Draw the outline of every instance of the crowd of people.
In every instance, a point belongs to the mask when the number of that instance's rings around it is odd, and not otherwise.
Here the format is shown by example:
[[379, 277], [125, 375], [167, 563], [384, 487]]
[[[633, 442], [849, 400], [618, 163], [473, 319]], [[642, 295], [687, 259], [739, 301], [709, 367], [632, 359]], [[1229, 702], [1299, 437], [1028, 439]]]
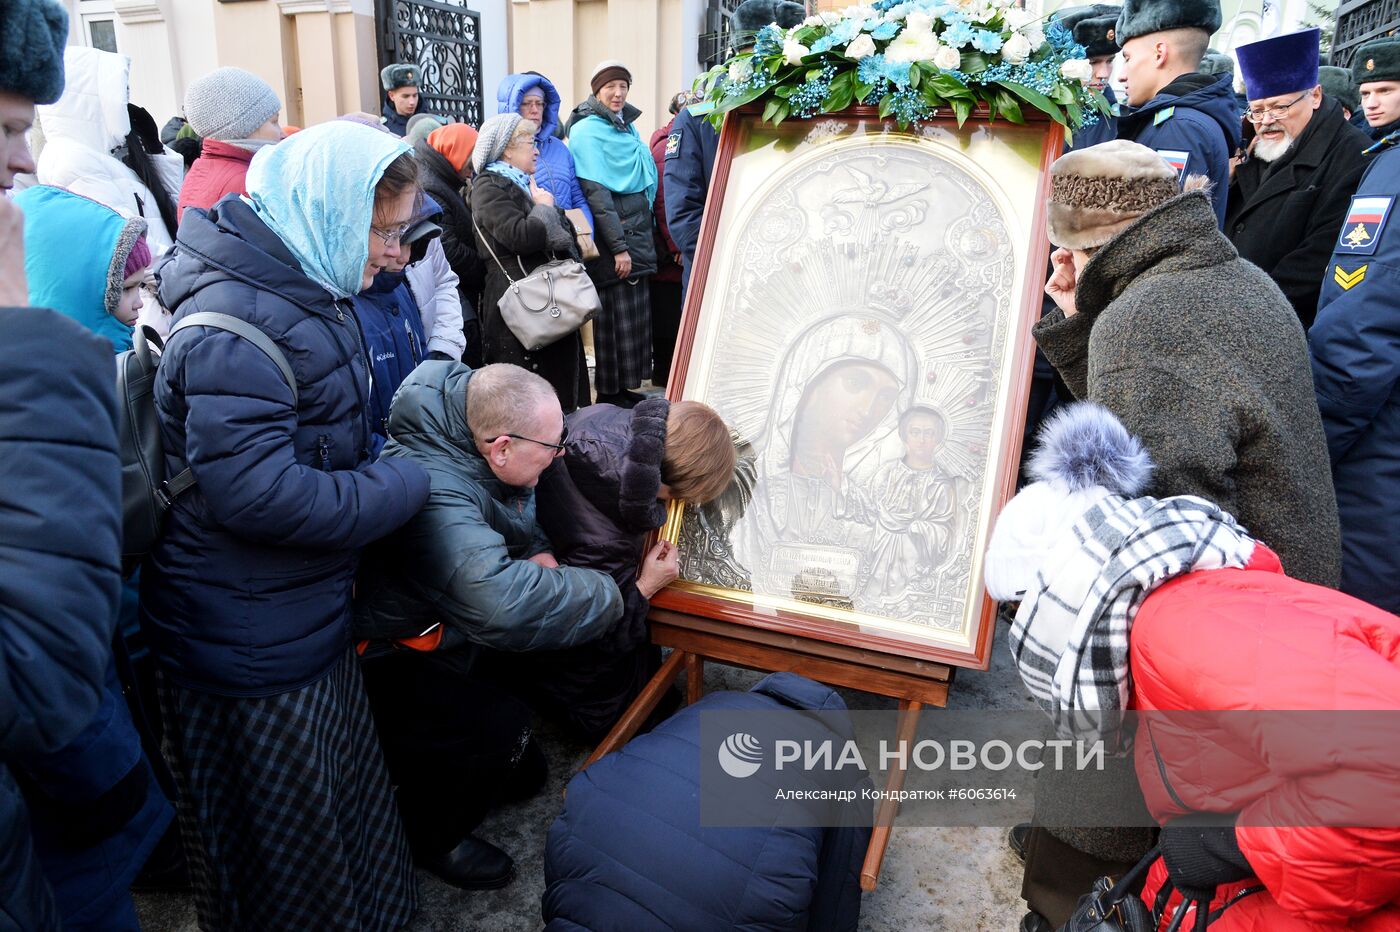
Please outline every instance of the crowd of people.
[[[496, 889], [514, 877], [512, 856], [472, 833], [491, 808], [538, 792], [547, 770], [531, 721], [543, 715], [587, 743], [606, 736], [662, 665], [647, 629], [650, 600], [679, 575], [676, 547], [652, 540], [675, 500], [704, 505], [732, 486], [737, 452], [730, 428], [711, 407], [638, 391], [667, 385], [719, 136], [678, 92], [666, 123], [644, 140], [626, 63], [605, 59], [590, 72], [588, 96], [569, 111], [545, 74], [509, 74], [497, 90], [497, 113], [474, 127], [423, 111], [416, 64], [382, 70], [383, 108], [300, 129], [277, 122], [284, 103], [263, 79], [222, 67], [190, 84], [180, 115], [162, 128], [129, 98], [126, 58], [68, 44], [68, 17], [54, 0], [17, 0], [1, 22], [0, 355], [11, 401], [0, 407], [5, 618], [0, 623], [0, 929], [137, 929], [130, 888], [192, 889], [202, 929], [398, 929], [418, 908], [415, 865], [464, 890]], [[999, 517], [985, 564], [989, 594], [1016, 606], [1008, 639], [1027, 689], [1047, 710], [1397, 708], [1400, 646], [1400, 236], [1391, 215], [1400, 180], [1400, 37], [1364, 44], [1348, 71], [1321, 65], [1317, 29], [1238, 47], [1244, 101], [1235, 98], [1233, 60], [1206, 48], [1221, 12], [1211, 0], [1131, 0], [1061, 11], [1116, 114], [1077, 134], [1050, 171], [1046, 235], [1053, 246], [1026, 435], [1044, 428], [1023, 489]], [[1010, 842], [1025, 859], [1026, 932], [1061, 927], [1099, 875], [1119, 876], [1158, 849], [1143, 896], [1164, 924], [1231, 908], [1219, 928], [1390, 928], [1400, 914], [1400, 829], [1198, 827], [1192, 804], [1162, 790], [1188, 761], [1143, 755], [1116, 762], [1163, 830], [1016, 827]], [[627, 880], [640, 849], [613, 846], [603, 869], [589, 860], [631, 810], [685, 807], [695, 776], [644, 763], [658, 742], [597, 772], [553, 830], [546, 917], [681, 915], [728, 889], [678, 875], [664, 910]], [[559, 259], [582, 263], [601, 306], [590, 328], [528, 346], [503, 309], [516, 283]], [[781, 900], [796, 926], [853, 928], [860, 909], [850, 882], [863, 836], [847, 832], [801, 840], [826, 893]], [[839, 707], [833, 692], [794, 677], [766, 681], [736, 707]], [[772, 869], [753, 840], [692, 831], [732, 876]], [[736, 48], [769, 23], [800, 24], [802, 4], [745, 0], [733, 17]], [[133, 554], [123, 521], [142, 492], [159, 501], [165, 522], [146, 552]], [[117, 397], [113, 361], [160, 350], [146, 394]], [[1299, 791], [1292, 779], [1226, 788], [1232, 813]], [[122, 450], [145, 426], [161, 448], [161, 476], [142, 476]], [[666, 740], [693, 741], [694, 714], [664, 723]], [[637, 778], [657, 781], [632, 809], [617, 804]], [[1127, 86], [1121, 109], [1108, 79], [1120, 59]], [[1288, 638], [1292, 654], [1260, 650]]]

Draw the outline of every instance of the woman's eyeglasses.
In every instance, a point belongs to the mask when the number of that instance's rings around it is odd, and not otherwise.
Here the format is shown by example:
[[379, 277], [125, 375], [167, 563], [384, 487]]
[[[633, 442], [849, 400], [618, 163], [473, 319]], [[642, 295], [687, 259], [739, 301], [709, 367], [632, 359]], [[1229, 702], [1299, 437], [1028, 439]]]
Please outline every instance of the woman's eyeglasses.
[[410, 221], [388, 230], [373, 226], [371, 226], [371, 232], [382, 240], [386, 246], [391, 246], [397, 242], [401, 242], [403, 237], [411, 228], [413, 223]]

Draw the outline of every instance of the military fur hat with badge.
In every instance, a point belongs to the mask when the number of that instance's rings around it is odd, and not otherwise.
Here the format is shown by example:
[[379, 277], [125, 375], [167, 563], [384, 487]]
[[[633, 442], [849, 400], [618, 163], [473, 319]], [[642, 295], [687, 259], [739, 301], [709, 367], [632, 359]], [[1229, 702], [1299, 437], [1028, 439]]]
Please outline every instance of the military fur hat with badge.
[[410, 86], [415, 87], [419, 86], [419, 69], [414, 65], [399, 63], [387, 66], [380, 71], [382, 89], [387, 92]]
[[1117, 41], [1116, 24], [1122, 10], [1121, 5], [1097, 4], [1067, 8], [1054, 14], [1053, 19], [1070, 30], [1075, 41], [1086, 48], [1086, 57], [1090, 59], [1110, 57], [1116, 55], [1120, 48]]
[[1392, 36], [1372, 41], [1358, 48], [1353, 59], [1352, 70], [1353, 80], [1359, 85], [1370, 82], [1387, 81], [1400, 81], [1400, 36]]

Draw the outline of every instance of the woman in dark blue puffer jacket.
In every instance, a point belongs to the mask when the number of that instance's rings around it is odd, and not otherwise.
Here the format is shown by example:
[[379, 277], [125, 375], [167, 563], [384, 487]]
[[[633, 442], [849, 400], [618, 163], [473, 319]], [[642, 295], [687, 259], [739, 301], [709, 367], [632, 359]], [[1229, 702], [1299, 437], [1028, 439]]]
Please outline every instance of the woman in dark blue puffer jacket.
[[252, 343], [226, 331], [199, 327], [174, 335], [158, 370], [155, 392], [170, 475], [189, 465], [198, 484], [177, 500], [143, 573], [142, 616], [161, 664], [161, 703], [202, 929], [383, 929], [404, 925], [417, 905], [413, 873], [348, 638], [351, 592], [359, 548], [402, 525], [427, 499], [427, 476], [406, 461], [370, 462], [369, 371], [349, 299], [394, 259], [420, 195], [410, 149], [401, 141], [356, 123], [336, 122], [309, 129], [255, 155], [247, 179], [248, 199], [229, 196], [207, 211], [186, 211], [174, 257], [161, 268], [161, 297], [179, 320], [203, 310], [233, 315], [259, 328], [277, 344], [296, 374], [296, 397], [275, 364]]

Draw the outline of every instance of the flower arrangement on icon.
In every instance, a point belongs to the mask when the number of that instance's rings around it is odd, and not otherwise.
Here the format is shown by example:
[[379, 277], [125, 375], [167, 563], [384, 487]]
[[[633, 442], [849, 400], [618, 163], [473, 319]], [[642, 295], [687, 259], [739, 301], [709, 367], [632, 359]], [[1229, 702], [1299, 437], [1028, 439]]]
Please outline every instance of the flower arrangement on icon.
[[893, 117], [902, 131], [932, 118], [939, 109], [951, 109], [960, 127], [982, 103], [993, 121], [999, 116], [1016, 123], [1024, 122], [1023, 105], [1041, 110], [1071, 131], [1094, 123], [1110, 110], [1102, 94], [1088, 87], [1092, 69], [1083, 49], [1057, 21], [1043, 26], [1039, 18], [1005, 0], [878, 0], [836, 12], [823, 12], [788, 30], [770, 24], [757, 33], [753, 46], [701, 76], [696, 85], [705, 87], [710, 120], [718, 128], [725, 112], [756, 101], [763, 104], [762, 120], [777, 125], [785, 120], [844, 110], [853, 104], [878, 106], [880, 118]]

